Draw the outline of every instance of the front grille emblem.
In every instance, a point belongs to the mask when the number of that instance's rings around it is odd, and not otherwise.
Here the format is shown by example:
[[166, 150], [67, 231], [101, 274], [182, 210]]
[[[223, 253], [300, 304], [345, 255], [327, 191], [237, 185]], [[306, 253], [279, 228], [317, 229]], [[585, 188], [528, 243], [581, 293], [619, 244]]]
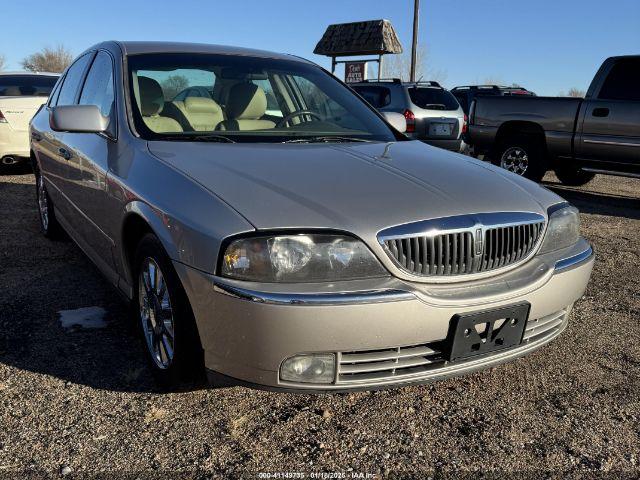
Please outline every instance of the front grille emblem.
[[475, 239], [475, 255], [477, 256], [481, 256], [483, 252], [483, 237], [482, 230], [483, 229], [479, 228], [476, 230]]

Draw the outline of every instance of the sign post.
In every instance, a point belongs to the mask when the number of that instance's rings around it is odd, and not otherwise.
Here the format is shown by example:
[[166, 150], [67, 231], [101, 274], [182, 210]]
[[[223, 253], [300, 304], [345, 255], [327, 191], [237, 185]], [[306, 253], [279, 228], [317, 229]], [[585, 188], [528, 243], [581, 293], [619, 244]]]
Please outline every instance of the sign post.
[[365, 81], [367, 78], [367, 66], [366, 62], [362, 61], [356, 61], [352, 62], [345, 62], [345, 83], [355, 83]]

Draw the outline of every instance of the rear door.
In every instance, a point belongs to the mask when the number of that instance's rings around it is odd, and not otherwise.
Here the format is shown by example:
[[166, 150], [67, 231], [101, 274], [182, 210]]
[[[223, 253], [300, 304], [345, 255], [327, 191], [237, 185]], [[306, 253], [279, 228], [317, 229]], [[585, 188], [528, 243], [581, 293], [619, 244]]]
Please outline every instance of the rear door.
[[605, 79], [593, 93], [591, 98], [584, 101], [581, 113], [581, 130], [577, 137], [576, 146], [576, 156], [585, 166], [607, 170], [624, 171], [634, 170], [633, 164], [640, 173], [640, 58], [633, 57], [619, 59], [611, 65]]
[[69, 178], [73, 179], [68, 188], [68, 196], [78, 213], [73, 218], [73, 226], [86, 244], [83, 246], [89, 255], [107, 275], [113, 272], [113, 262], [112, 249], [114, 242], [108, 232], [106, 221], [109, 217], [107, 210], [107, 178], [109, 153], [116, 148], [116, 126], [113, 58], [105, 51], [98, 51], [86, 75], [77, 103], [81, 105], [96, 105], [103, 115], [111, 119], [107, 133], [65, 133], [65, 144], [69, 154], [68, 162]]

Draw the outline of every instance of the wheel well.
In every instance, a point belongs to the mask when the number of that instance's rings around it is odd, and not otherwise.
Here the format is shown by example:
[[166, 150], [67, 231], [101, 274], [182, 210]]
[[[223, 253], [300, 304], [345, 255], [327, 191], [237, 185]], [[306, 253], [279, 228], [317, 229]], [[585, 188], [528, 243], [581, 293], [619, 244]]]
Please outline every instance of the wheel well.
[[38, 172], [39, 169], [37, 161], [37, 158], [34, 151], [32, 150], [30, 150], [30, 161], [34, 174]]
[[530, 141], [534, 142], [546, 151], [546, 139], [544, 129], [538, 124], [533, 122], [519, 121], [510, 121], [501, 125], [496, 135], [496, 138], [494, 144], [494, 154], [498, 154], [497, 150], [509, 139], [516, 137], [525, 137]]
[[126, 218], [123, 225], [123, 232], [122, 239], [123, 251], [125, 259], [125, 265], [128, 270], [129, 278], [133, 280], [134, 268], [133, 264], [135, 257], [135, 253], [137, 246], [142, 238], [148, 233], [153, 233], [153, 231], [147, 222], [140, 216], [136, 214], [129, 214]]

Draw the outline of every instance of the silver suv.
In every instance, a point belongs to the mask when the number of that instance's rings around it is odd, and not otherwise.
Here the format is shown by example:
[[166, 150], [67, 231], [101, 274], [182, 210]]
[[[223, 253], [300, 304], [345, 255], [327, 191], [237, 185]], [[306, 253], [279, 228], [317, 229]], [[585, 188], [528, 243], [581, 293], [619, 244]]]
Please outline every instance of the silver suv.
[[382, 112], [396, 112], [401, 113], [405, 116], [407, 123], [406, 134], [411, 138], [421, 140], [434, 146], [462, 153], [466, 147], [462, 137], [467, 127], [467, 118], [456, 98], [447, 90], [434, 81], [409, 83], [403, 82], [399, 79], [365, 80], [364, 82], [349, 85], [374, 107]]

